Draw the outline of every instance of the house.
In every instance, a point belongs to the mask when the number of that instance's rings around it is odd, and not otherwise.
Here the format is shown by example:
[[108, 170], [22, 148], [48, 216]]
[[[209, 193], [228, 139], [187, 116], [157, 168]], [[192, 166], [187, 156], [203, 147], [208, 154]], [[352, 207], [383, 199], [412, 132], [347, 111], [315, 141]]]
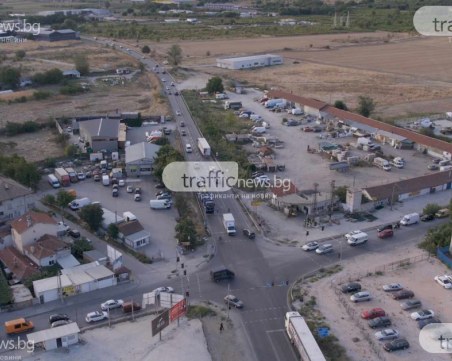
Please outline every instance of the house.
[[79, 343], [79, 336], [80, 330], [76, 322], [71, 322], [68, 324], [35, 332], [27, 334], [27, 339], [31, 344], [36, 345], [40, 344], [46, 351], [68, 346]]
[[21, 216], [34, 207], [34, 199], [32, 190], [7, 177], [0, 176], [0, 224], [8, 220]]
[[81, 75], [80, 72], [74, 69], [70, 69], [72, 70], [67, 70], [63, 71], [63, 77], [66, 78], [80, 78]]
[[7, 247], [0, 251], [0, 260], [4, 267], [7, 274], [12, 273], [14, 279], [18, 281], [26, 280], [35, 275], [40, 273], [38, 266], [29, 259], [23, 255], [16, 249], [13, 247]]
[[297, 215], [297, 205], [302, 203], [302, 199], [298, 194], [298, 190], [296, 186], [291, 182], [287, 185], [282, 183], [276, 186], [272, 186], [270, 189], [271, 195], [271, 204], [278, 209], [282, 209], [287, 216]]
[[138, 220], [134, 220], [129, 222], [125, 222], [118, 225], [118, 229], [119, 233], [118, 236], [129, 248], [136, 249], [150, 244], [150, 233], [144, 229]]
[[11, 226], [7, 224], [7, 225], [0, 227], [0, 250], [13, 245], [11, 231]]
[[104, 149], [111, 152], [118, 151], [118, 146], [119, 130], [120, 120], [117, 118], [111, 118], [107, 117], [105, 118], [101, 118], [86, 120], [79, 123], [80, 137], [84, 139], [89, 145], [89, 147], [94, 153]]
[[42, 267], [51, 266], [56, 263], [58, 258], [63, 258], [71, 254], [70, 248], [63, 241], [59, 240], [56, 236], [46, 234], [41, 237], [34, 243], [31, 244], [24, 247], [24, 255], [25, 255], [38, 265]]
[[[80, 40], [80, 34], [72, 29], [64, 29], [56, 30], [46, 29], [42, 29], [42, 30], [33, 35], [33, 40], [40, 41], [46, 41], [53, 42], [57, 41], [76, 40]], [[27, 32], [23, 31], [18, 33], [20, 33]]]
[[150, 143], [145, 142], [141, 142], [127, 147], [125, 150], [125, 155], [126, 171], [129, 177], [133, 176], [152, 175], [152, 166], [155, 157], [160, 148], [160, 146]]
[[14, 246], [22, 253], [24, 253], [24, 247], [30, 245], [35, 242], [41, 237], [46, 234], [53, 235], [57, 235], [59, 228], [58, 224], [52, 217], [45, 213], [30, 211], [19, 218], [12, 221], [11, 224], [11, 230]]

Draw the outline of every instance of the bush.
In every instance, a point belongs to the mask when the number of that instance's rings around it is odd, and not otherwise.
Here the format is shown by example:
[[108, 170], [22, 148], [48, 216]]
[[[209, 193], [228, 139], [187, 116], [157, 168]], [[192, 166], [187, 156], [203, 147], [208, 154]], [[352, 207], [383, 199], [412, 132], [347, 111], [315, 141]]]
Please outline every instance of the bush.
[[76, 84], [69, 84], [60, 88], [60, 93], [64, 95], [76, 95], [83, 92], [84, 90], [80, 85]]
[[205, 306], [197, 305], [195, 306], [189, 306], [187, 312], [187, 318], [191, 319], [196, 318], [202, 318], [208, 316], [215, 316], [216, 314], [217, 313], [210, 308]]
[[46, 99], [50, 97], [52, 93], [51, 92], [43, 91], [35, 91], [33, 94], [33, 98], [36, 100], [42, 100]]

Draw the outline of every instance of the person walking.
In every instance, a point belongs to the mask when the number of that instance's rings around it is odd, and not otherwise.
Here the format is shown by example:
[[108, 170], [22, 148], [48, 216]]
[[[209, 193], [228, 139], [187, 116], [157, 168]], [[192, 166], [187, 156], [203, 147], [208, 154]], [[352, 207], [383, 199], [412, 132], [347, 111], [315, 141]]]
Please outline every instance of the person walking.
[[224, 326], [222, 322], [220, 324], [220, 333], [224, 330]]

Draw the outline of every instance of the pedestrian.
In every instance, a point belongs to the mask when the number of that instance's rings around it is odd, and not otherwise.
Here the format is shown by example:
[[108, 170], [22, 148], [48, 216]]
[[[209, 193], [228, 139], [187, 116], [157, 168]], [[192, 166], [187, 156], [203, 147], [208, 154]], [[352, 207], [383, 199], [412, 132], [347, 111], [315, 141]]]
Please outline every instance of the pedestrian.
[[224, 326], [222, 322], [220, 324], [220, 333], [224, 330]]

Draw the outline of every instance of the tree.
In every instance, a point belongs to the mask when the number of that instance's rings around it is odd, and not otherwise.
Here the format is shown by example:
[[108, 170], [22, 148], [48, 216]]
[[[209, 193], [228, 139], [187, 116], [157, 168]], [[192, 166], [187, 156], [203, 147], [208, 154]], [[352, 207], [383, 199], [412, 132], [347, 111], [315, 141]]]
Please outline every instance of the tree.
[[340, 100], [336, 100], [334, 104], [334, 107], [339, 108], [337, 109], [348, 110], [348, 108], [344, 101]]
[[67, 146], [66, 147], [64, 151], [66, 156], [71, 158], [73, 157], [78, 153], [79, 149], [77, 145], [71, 144]]
[[170, 65], [176, 67], [181, 63], [182, 59], [182, 51], [181, 47], [177, 44], [173, 44], [167, 52], [167, 59]]
[[424, 207], [423, 212], [424, 215], [433, 215], [442, 208], [437, 204], [431, 203], [429, 203]]
[[2, 67], [0, 70], [0, 82], [4, 84], [6, 86], [13, 89], [17, 88], [19, 84], [21, 75], [20, 70], [12, 67], [7, 66], [9, 67]]
[[340, 187], [336, 187], [336, 188], [334, 191], [334, 195], [338, 197], [340, 202], [342, 203], [346, 203], [347, 186], [338, 186]]
[[82, 220], [87, 223], [91, 230], [96, 231], [100, 226], [102, 222], [103, 218], [103, 211], [100, 205], [101, 204], [91, 204], [85, 206], [81, 208], [79, 215]]
[[111, 5], [109, 1], [105, 1], [104, 5], [106, 9], [109, 9]]
[[184, 157], [174, 148], [169, 144], [167, 145], [163, 145], [159, 150], [153, 164], [154, 171], [154, 175], [161, 180], [164, 168], [172, 162], [179, 161], [183, 161]]
[[61, 70], [57, 68], [53, 68], [43, 73], [38, 73], [34, 74], [32, 78], [33, 82], [34, 82], [41, 85], [48, 84], [58, 84], [62, 82], [64, 77], [63, 78], [63, 74]]
[[151, 53], [149, 52], [151, 51], [149, 46], [145, 45], [146, 46], [143, 46], [141, 50], [143, 52], [141, 53], [147, 54]]
[[71, 253], [75, 258], [79, 259], [83, 259], [83, 252], [89, 251], [94, 249], [90, 242], [88, 242], [86, 238], [85, 239], [84, 237], [80, 239], [75, 241], [74, 242], [71, 246]]
[[26, 56], [26, 52], [23, 50], [17, 50], [15, 53], [15, 55], [17, 60], [21, 60]]
[[64, 208], [68, 206], [68, 204], [74, 200], [76, 198], [75, 195], [64, 190], [60, 190], [57, 194], [56, 198], [56, 202], [57, 204], [60, 208]]
[[187, 217], [183, 217], [177, 224], [175, 228], [176, 232], [176, 238], [177, 238], [179, 242], [189, 242], [192, 249], [195, 246], [197, 238], [197, 235], [193, 221], [189, 218]]
[[79, 71], [81, 75], [85, 75], [89, 74], [89, 70], [90, 70], [88, 61], [85, 55], [79, 54], [74, 58], [74, 63], [77, 71]]
[[373, 112], [375, 108], [375, 104], [372, 98], [371, 98], [367, 96], [360, 96], [359, 99], [359, 104], [357, 109], [358, 113], [366, 117], [367, 117]]
[[117, 239], [118, 238], [119, 230], [117, 225], [113, 223], [110, 223], [107, 230], [108, 235], [113, 239]]
[[221, 77], [216, 76], [209, 79], [206, 86], [206, 91], [210, 93], [208, 94], [213, 94], [217, 92], [218, 92], [222, 93], [224, 90], [224, 88]]

